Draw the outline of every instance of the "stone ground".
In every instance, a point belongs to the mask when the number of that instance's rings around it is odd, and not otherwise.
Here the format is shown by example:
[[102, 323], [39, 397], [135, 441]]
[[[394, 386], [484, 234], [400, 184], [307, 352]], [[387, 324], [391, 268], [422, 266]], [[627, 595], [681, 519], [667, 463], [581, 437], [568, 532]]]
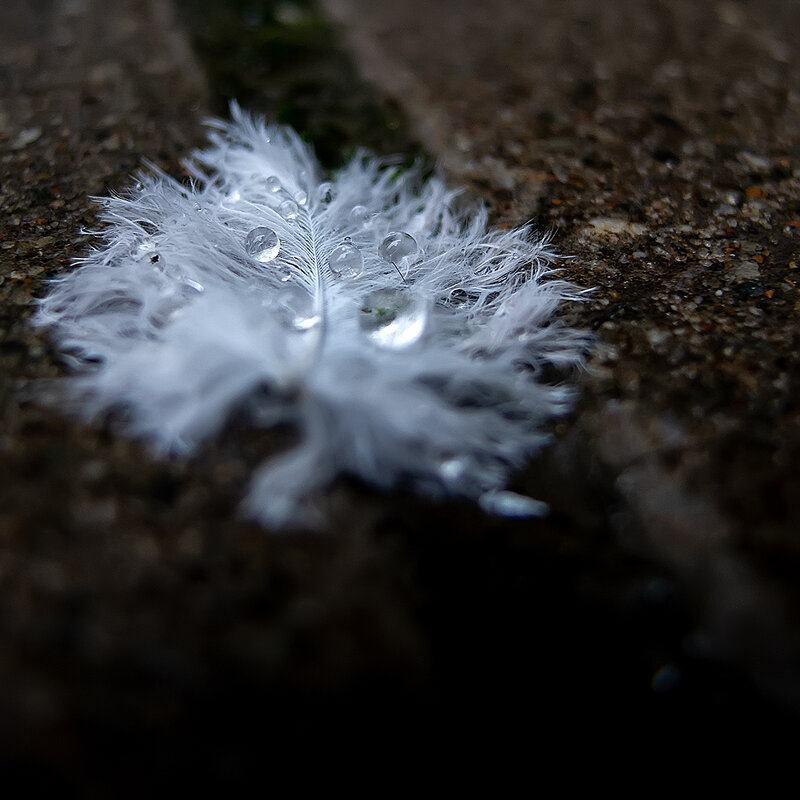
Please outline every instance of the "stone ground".
[[[229, 787], [263, 770], [266, 748], [373, 739], [381, 744], [502, 741], [509, 719], [534, 720], [520, 746], [533, 749], [536, 729], [593, 745], [615, 719], [636, 739], [769, 729], [780, 721], [797, 721], [800, 698], [798, 615], [800, 412], [800, 53], [800, 4], [791, 0], [692, 3], [684, 0], [406, 2], [389, 6], [360, 0], [325, 0], [326, 17], [304, 3], [11, 0], [0, 5], [0, 749], [4, 769], [50, 789], [130, 793], [174, 773]], [[108, 426], [79, 424], [28, 400], [31, 382], [66, 372], [43, 333], [29, 328], [33, 301], [83, 248], [96, 211], [87, 197], [124, 187], [145, 157], [180, 175], [179, 158], [202, 141], [201, 120], [231, 97], [299, 128], [332, 166], [360, 143], [382, 152], [428, 153], [454, 182], [466, 183], [491, 206], [496, 224], [515, 225], [529, 219], [554, 234], [567, 277], [596, 291], [565, 316], [598, 335], [574, 415], [554, 427], [556, 443], [515, 480], [515, 487], [549, 501], [555, 513], [546, 521], [489, 521], [466, 503], [435, 504], [342, 481], [331, 493], [332, 532], [275, 537], [235, 517], [236, 504], [251, 467], [286, 441], [235, 425], [191, 462], [154, 462], [142, 446], [119, 439]]]

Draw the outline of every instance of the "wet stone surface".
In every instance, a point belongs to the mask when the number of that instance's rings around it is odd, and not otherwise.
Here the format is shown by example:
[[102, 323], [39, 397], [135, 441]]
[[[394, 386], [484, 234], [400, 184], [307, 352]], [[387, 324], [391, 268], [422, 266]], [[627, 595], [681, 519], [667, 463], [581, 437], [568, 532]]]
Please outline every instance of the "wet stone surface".
[[[738, 730], [796, 716], [797, 492], [800, 427], [797, 317], [800, 202], [796, 2], [720, 2], [502, 3], [379, 4], [327, 1], [361, 72], [381, 89], [367, 91], [340, 48], [325, 20], [304, 3], [226, 3], [223, 22], [201, 27], [197, 2], [15, 2], [0, 5], [0, 694], [2, 766], [49, 788], [80, 787], [121, 797], [168, 776], [230, 788], [262, 773], [265, 750], [359, 739], [381, 743], [497, 740], [510, 714], [576, 742], [575, 719], [590, 743], [621, 718], [634, 737], [689, 728], [693, 734]], [[253, 467], [295, 435], [246, 430], [237, 421], [191, 461], [155, 461], [142, 445], [117, 437], [112, 419], [78, 423], [27, 399], [32, 381], [68, 372], [42, 333], [29, 327], [35, 296], [83, 250], [96, 213], [88, 197], [122, 188], [146, 157], [180, 178], [179, 158], [202, 141], [201, 118], [223, 107], [232, 86], [246, 104], [302, 127], [331, 165], [357, 145], [409, 153], [419, 139], [455, 182], [466, 182], [492, 205], [496, 224], [515, 225], [530, 218], [555, 234], [567, 277], [596, 291], [564, 316], [598, 334], [575, 414], [555, 426], [556, 444], [510, 487], [548, 502], [553, 512], [544, 520], [496, 520], [463, 503], [438, 504], [341, 482], [326, 499], [331, 531], [275, 537], [237, 518], [236, 505]], [[221, 33], [243, 30], [236, 47]]]

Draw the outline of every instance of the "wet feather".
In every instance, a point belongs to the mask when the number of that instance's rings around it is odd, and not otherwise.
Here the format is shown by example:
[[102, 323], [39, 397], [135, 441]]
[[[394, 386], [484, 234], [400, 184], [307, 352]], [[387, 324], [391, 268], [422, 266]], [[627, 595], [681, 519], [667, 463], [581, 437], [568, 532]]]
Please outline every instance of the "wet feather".
[[104, 227], [96, 233], [98, 244], [52, 287], [40, 303], [36, 323], [50, 326], [59, 347], [77, 368], [62, 397], [71, 408], [88, 417], [124, 407], [127, 433], [150, 440], [161, 451], [185, 455], [220, 430], [233, 412], [249, 405], [253, 425], [296, 424], [303, 434], [298, 447], [265, 463], [254, 475], [242, 508], [271, 528], [307, 522], [308, 497], [343, 473], [386, 489], [404, 482], [429, 495], [452, 494], [478, 499], [487, 510], [515, 515], [540, 513], [542, 506], [502, 491], [511, 472], [546, 442], [542, 422], [569, 409], [571, 389], [539, 380], [545, 364], [579, 364], [587, 336], [553, 321], [559, 303], [580, 298], [581, 292], [559, 277], [550, 243], [527, 226], [512, 230], [487, 230], [487, 213], [437, 177], [423, 178], [420, 169], [403, 170], [363, 152], [331, 177], [324, 175], [308, 146], [290, 129], [270, 125], [233, 107], [231, 122], [211, 122], [211, 146], [187, 162], [192, 184], [181, 183], [154, 168], [127, 192], [100, 200]]

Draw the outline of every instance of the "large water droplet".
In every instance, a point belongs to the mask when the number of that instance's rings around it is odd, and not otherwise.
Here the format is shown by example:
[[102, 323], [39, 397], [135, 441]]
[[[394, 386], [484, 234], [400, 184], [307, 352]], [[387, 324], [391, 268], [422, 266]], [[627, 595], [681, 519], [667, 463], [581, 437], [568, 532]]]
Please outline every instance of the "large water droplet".
[[318, 310], [315, 306], [314, 300], [310, 293], [298, 285], [290, 285], [281, 289], [277, 297], [278, 309], [280, 316], [288, 326], [299, 331], [306, 331], [318, 325], [321, 320]]
[[317, 198], [320, 203], [330, 203], [334, 196], [334, 187], [332, 183], [327, 181], [320, 184], [317, 189]]
[[360, 316], [360, 327], [367, 337], [380, 347], [393, 350], [400, 350], [413, 344], [421, 338], [427, 323], [427, 305], [410, 291], [403, 289], [383, 289], [368, 294], [363, 301]]
[[478, 501], [481, 508], [487, 513], [499, 516], [514, 518], [532, 518], [546, 516], [549, 511], [548, 504], [530, 497], [506, 490], [491, 490], [482, 494]]
[[303, 190], [299, 190], [294, 194], [294, 199], [298, 205], [303, 206], [307, 205], [308, 198], [308, 194]]
[[279, 212], [283, 218], [292, 223], [296, 222], [299, 212], [298, 204], [292, 200], [284, 200], [279, 207]]
[[408, 233], [401, 231], [391, 231], [383, 240], [379, 248], [379, 254], [384, 260], [396, 265], [405, 257], [414, 253], [418, 248], [416, 240]]
[[265, 182], [267, 190], [273, 193], [277, 193], [283, 190], [283, 185], [277, 177], [273, 175], [266, 178]]
[[329, 265], [334, 274], [340, 277], [350, 279], [359, 277], [363, 271], [363, 257], [359, 249], [353, 245], [348, 243], [343, 243], [336, 247], [331, 253], [328, 259]]
[[248, 254], [261, 263], [267, 263], [275, 259], [280, 250], [280, 241], [276, 233], [271, 228], [263, 227], [257, 227], [249, 232], [245, 240], [245, 248]]

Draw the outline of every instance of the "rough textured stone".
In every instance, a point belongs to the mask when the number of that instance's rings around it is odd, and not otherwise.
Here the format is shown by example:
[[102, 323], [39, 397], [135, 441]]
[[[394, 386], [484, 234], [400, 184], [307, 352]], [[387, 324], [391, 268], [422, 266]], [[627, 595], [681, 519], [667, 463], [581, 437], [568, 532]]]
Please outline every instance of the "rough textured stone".
[[[800, 226], [800, 4], [795, 2], [573, 1], [403, 3], [377, 7], [365, 0], [327, 0], [367, 74], [403, 104], [419, 137], [455, 180], [468, 181], [493, 204], [497, 220], [515, 224], [531, 217], [554, 235], [558, 248], [575, 259], [564, 263], [564, 275], [595, 291], [570, 318], [597, 331], [598, 344], [583, 382], [584, 402], [564, 435], [575, 437], [611, 470], [620, 507], [612, 518], [619, 540], [659, 559], [689, 583], [713, 646], [747, 661], [767, 689], [794, 703], [800, 702], [797, 601], [799, 511], [797, 507], [800, 419], [798, 374]], [[581, 503], [583, 457], [570, 466], [557, 455], [574, 490], [569, 505]]]

